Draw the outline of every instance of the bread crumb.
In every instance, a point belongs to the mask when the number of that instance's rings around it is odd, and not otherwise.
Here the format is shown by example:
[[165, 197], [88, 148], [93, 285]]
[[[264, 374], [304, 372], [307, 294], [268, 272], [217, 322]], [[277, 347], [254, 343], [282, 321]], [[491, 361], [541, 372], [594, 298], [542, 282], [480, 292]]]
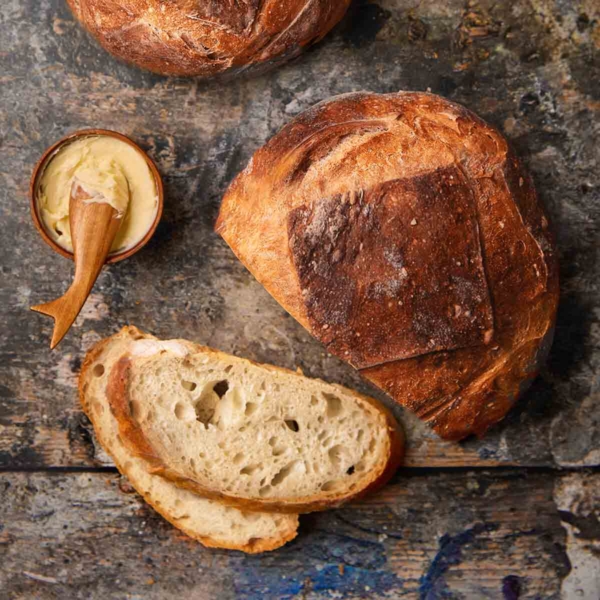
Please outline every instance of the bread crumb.
[[417, 225], [417, 221], [414, 217], [410, 223], [412, 227], [413, 226]]

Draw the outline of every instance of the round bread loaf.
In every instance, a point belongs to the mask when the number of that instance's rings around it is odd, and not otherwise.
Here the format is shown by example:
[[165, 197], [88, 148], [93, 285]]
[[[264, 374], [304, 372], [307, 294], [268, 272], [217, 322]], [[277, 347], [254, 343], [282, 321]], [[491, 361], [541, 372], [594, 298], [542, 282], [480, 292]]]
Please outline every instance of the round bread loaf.
[[297, 55], [302, 48], [320, 40], [344, 15], [351, 0], [120, 0], [68, 0], [75, 15], [96, 38], [104, 48], [117, 57], [160, 74], [208, 77], [232, 70], [244, 71], [250, 67], [271, 65]]
[[479, 435], [504, 416], [539, 368], [550, 347], [558, 298], [557, 259], [553, 240], [531, 180], [500, 133], [465, 108], [429, 93], [400, 93], [384, 95], [358, 93], [335, 97], [301, 114], [256, 152], [247, 168], [236, 178], [225, 195], [216, 228], [244, 264], [284, 308], [326, 346], [328, 350], [360, 370], [361, 374], [427, 421], [445, 439], [460, 439], [472, 433]]

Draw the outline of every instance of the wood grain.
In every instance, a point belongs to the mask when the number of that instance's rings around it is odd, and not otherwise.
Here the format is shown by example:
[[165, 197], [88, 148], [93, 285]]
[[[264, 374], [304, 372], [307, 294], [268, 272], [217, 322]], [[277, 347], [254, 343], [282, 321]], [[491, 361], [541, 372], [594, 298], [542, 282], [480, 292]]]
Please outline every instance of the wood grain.
[[[455, 598], [560, 598], [596, 598], [599, 478], [583, 469], [599, 465], [600, 282], [600, 159], [597, 141], [600, 106], [600, 18], [597, 1], [518, 0], [514, 2], [476, 1], [357, 0], [347, 18], [325, 41], [293, 63], [260, 78], [217, 84], [154, 76], [123, 65], [102, 52], [73, 19], [63, 0], [25, 0], [0, 4], [0, 222], [0, 460], [0, 504], [0, 595], [12, 598], [277, 598], [364, 597]], [[354, 371], [332, 357], [270, 298], [212, 231], [221, 195], [255, 150], [299, 112], [331, 95], [365, 89], [379, 92], [428, 89], [465, 105], [502, 130], [527, 164], [556, 229], [560, 253], [562, 293], [554, 346], [546, 369], [508, 417], [483, 439], [443, 445], [426, 427], [396, 408], [409, 433], [408, 466], [380, 496], [335, 512], [306, 518], [299, 539], [278, 553], [255, 558], [206, 550], [184, 539], [145, 506], [114, 473], [19, 473], [15, 471], [73, 467], [93, 470], [110, 463], [96, 445], [76, 399], [76, 378], [84, 352], [95, 342], [131, 322], [161, 337], [180, 336], [263, 362], [271, 362], [377, 395]], [[104, 270], [76, 323], [56, 353], [47, 351], [51, 324], [29, 313], [29, 306], [60, 294], [72, 274], [72, 264], [47, 248], [31, 224], [26, 191], [32, 169], [45, 148], [65, 134], [84, 127], [106, 127], [132, 136], [156, 161], [165, 183], [165, 215], [153, 239], [138, 255]], [[488, 473], [465, 474], [464, 466], [491, 468]]]
[[[468, 9], [458, 0], [444, 3], [386, 0], [378, 5], [359, 1], [343, 24], [322, 44], [297, 61], [262, 78], [219, 84], [157, 77], [126, 66], [102, 52], [74, 21], [62, 0], [26, 1], [1, 7], [0, 47], [4, 49], [0, 91], [0, 133], [3, 155], [0, 213], [4, 228], [0, 241], [2, 280], [0, 299], [5, 308], [0, 318], [0, 465], [4, 468], [37, 468], [47, 466], [92, 466], [99, 463], [77, 403], [74, 384], [81, 357], [92, 343], [130, 322], [161, 336], [178, 335], [264, 362], [271, 362], [371, 392], [352, 370], [330, 356], [265, 293], [212, 231], [221, 194], [255, 149], [298, 112], [331, 95], [353, 90], [428, 89], [465, 104], [504, 131], [529, 166], [559, 237], [562, 295], [555, 342], [547, 369], [508, 418], [481, 441], [471, 440], [460, 446], [441, 444], [426, 429], [407, 416], [412, 448], [410, 466], [505, 465], [594, 465], [600, 463], [597, 382], [600, 358], [598, 325], [600, 262], [596, 260], [600, 215], [600, 174], [598, 150], [590, 131], [599, 120], [597, 5], [591, 0], [562, 4], [559, 10], [551, 0], [522, 1], [513, 6], [485, 0]], [[47, 249], [30, 223], [26, 203], [27, 183], [36, 160], [48, 145], [69, 131], [90, 126], [115, 129], [130, 135], [148, 151], [165, 177], [165, 216], [153, 239], [139, 254], [102, 272], [91, 298], [57, 353], [47, 352], [50, 323], [28, 313], [28, 306], [60, 294], [71, 275], [71, 264]]]
[[[325, 598], [371, 598], [559, 598], [560, 580], [570, 572], [566, 526], [574, 539], [588, 534], [588, 545], [600, 543], [597, 518], [592, 517], [588, 532], [585, 503], [568, 501], [562, 488], [570, 488], [571, 494], [600, 489], [599, 475], [562, 476], [551, 473], [457, 473], [418, 475], [400, 473], [392, 484], [366, 501], [334, 511], [303, 517], [299, 537], [279, 551], [254, 557], [235, 552], [208, 550], [188, 540], [154, 513], [121, 478], [112, 474], [4, 474], [0, 479], [0, 502], [4, 509], [0, 539], [0, 587], [8, 598], [171, 598], [175, 596], [200, 599]], [[562, 513], [558, 513], [555, 494], [558, 490]]]

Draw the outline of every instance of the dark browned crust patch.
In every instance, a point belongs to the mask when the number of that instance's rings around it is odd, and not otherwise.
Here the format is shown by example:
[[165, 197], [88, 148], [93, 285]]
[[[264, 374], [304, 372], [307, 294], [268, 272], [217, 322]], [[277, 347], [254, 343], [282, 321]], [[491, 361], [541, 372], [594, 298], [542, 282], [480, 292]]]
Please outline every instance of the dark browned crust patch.
[[493, 336], [493, 314], [484, 268], [478, 228], [477, 213], [472, 192], [461, 171], [452, 166], [412, 178], [389, 181], [368, 190], [341, 197], [326, 198], [291, 211], [288, 220], [289, 246], [297, 270], [311, 326], [330, 351], [359, 369], [434, 352], [490, 343]]

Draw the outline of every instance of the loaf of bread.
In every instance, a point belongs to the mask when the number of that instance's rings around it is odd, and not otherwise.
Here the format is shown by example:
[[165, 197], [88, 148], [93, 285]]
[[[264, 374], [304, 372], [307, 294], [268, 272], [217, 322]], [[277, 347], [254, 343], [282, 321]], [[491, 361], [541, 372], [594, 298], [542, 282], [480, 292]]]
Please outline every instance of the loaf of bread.
[[115, 362], [128, 351], [129, 345], [134, 341], [155, 339], [132, 327], [126, 327], [119, 333], [99, 343], [89, 352], [83, 364], [79, 382], [80, 398], [84, 411], [93, 423], [96, 437], [101, 445], [113, 459], [120, 472], [126, 476], [134, 487], [154, 509], [175, 526], [206, 546], [239, 550], [249, 553], [256, 553], [278, 548], [296, 536], [298, 521], [297, 515], [260, 512], [247, 512], [223, 504], [218, 501], [206, 499], [179, 487], [158, 475], [149, 473], [151, 467], [144, 459], [130, 453], [120, 439], [117, 421], [111, 411], [106, 394], [107, 379]]
[[375, 401], [342, 387], [307, 378], [298, 373], [255, 363], [181, 340], [160, 341], [145, 339], [130, 344], [126, 355], [117, 362], [109, 376], [107, 395], [111, 410], [119, 425], [120, 438], [130, 451], [151, 465], [152, 471], [196, 493], [246, 509], [288, 512], [307, 512], [332, 507], [382, 485], [396, 470], [403, 454], [403, 437], [398, 425], [385, 408]]
[[159, 74], [208, 77], [230, 71], [261, 70], [297, 55], [305, 47], [320, 40], [344, 15], [350, 0], [208, 0], [68, 0], [75, 15], [105, 49], [117, 57]]
[[500, 133], [463, 107], [431, 94], [405, 92], [384, 95], [357, 93], [340, 96], [317, 105], [295, 118], [254, 155], [248, 167], [236, 178], [225, 195], [216, 228], [244, 264], [281, 305], [332, 352], [357, 368], [364, 376], [429, 423], [445, 439], [459, 439], [473, 433], [479, 435], [503, 417], [536, 374], [550, 347], [558, 298], [557, 258], [548, 223], [529, 177]]

